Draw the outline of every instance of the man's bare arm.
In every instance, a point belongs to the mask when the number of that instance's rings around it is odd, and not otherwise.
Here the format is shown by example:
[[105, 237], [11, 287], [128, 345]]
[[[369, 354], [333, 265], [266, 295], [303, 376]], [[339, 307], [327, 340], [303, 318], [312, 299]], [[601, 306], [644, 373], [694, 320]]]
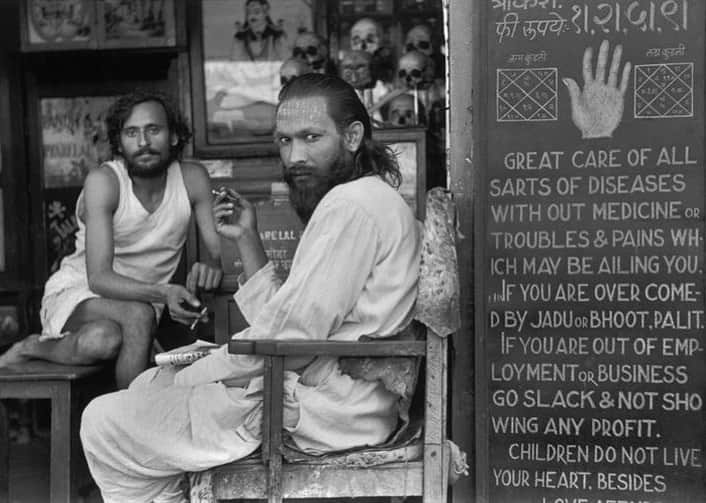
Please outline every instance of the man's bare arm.
[[193, 293], [197, 288], [211, 290], [218, 287], [222, 278], [220, 240], [216, 232], [212, 209], [212, 199], [209, 176], [205, 168], [200, 164], [193, 162], [182, 162], [182, 172], [192, 206], [194, 216], [200, 236], [206, 248], [207, 256], [200, 258], [199, 262], [193, 264], [187, 278], [186, 286]]
[[79, 214], [86, 226], [86, 263], [88, 284], [92, 291], [106, 298], [147, 302], [162, 302], [167, 304], [173, 317], [194, 318], [191, 314], [180, 306], [180, 302], [184, 301], [198, 306], [198, 300], [182, 286], [174, 284], [159, 285], [149, 283], [118, 274], [113, 270], [114, 246], [113, 226], [112, 219], [119, 202], [119, 183], [114, 173], [108, 167], [101, 167], [89, 172], [84, 185], [83, 201]]
[[243, 267], [243, 274], [246, 281], [264, 266], [268, 260], [257, 227], [256, 211], [251, 203], [231, 189], [227, 189], [227, 194], [221, 194], [217, 196], [214, 202], [213, 210], [216, 221], [216, 231], [225, 238], [231, 240], [236, 244]]

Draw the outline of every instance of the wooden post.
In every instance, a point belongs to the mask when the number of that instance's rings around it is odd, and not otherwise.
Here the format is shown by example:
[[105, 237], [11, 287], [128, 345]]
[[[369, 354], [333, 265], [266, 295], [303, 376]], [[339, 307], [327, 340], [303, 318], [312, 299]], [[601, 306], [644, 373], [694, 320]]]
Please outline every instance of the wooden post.
[[482, 168], [477, 157], [479, 143], [475, 133], [475, 125], [479, 124], [478, 113], [482, 107], [477, 106], [478, 73], [477, 68], [480, 57], [480, 0], [470, 0], [452, 2], [447, 0], [448, 10], [449, 69], [448, 82], [449, 87], [448, 148], [449, 189], [453, 192], [458, 210], [459, 228], [462, 237], [457, 243], [460, 279], [462, 327], [453, 335], [450, 368], [451, 384], [451, 438], [469, 455], [468, 460], [471, 467], [471, 477], [462, 477], [452, 488], [452, 500], [456, 503], [474, 502], [475, 482], [473, 477], [475, 464], [474, 431], [475, 424], [474, 363], [474, 339], [473, 242], [474, 196], [478, 188], [478, 170]]

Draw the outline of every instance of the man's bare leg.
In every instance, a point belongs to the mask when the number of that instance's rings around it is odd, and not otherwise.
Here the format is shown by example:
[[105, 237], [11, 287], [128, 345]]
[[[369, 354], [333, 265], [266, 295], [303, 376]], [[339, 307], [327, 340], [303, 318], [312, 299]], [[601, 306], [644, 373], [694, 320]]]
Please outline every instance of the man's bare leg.
[[78, 305], [65, 324], [62, 331], [69, 332], [64, 338], [39, 341], [39, 335], [34, 334], [17, 343], [4, 354], [0, 356], [0, 367], [34, 358], [67, 364], [91, 364], [116, 358], [116, 382], [119, 388], [126, 388], [132, 379], [147, 367], [152, 340], [156, 327], [156, 322], [152, 306], [147, 303], [98, 298], [93, 298], [85, 301]]

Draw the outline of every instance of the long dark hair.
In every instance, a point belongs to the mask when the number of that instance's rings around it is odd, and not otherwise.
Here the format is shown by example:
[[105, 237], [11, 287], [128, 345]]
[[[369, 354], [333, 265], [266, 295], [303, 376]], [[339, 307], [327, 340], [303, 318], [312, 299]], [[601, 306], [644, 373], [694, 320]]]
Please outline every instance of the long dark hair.
[[151, 90], [140, 89], [119, 97], [108, 109], [106, 120], [107, 133], [113, 157], [121, 155], [121, 130], [136, 105], [147, 102], [158, 102], [165, 111], [169, 131], [177, 136], [178, 141], [171, 149], [172, 155], [176, 158], [180, 158], [184, 148], [192, 136], [188, 123], [171, 98], [162, 92]]
[[279, 93], [279, 104], [290, 99], [320, 96], [325, 98], [328, 112], [335, 124], [339, 133], [343, 133], [348, 125], [358, 120], [364, 125], [364, 136], [360, 146], [354, 154], [353, 162], [354, 166], [350, 181], [369, 175], [378, 175], [394, 187], [399, 187], [402, 178], [395, 153], [387, 146], [373, 139], [371, 122], [367, 110], [356, 93], [354, 88], [337, 76], [328, 74], [309, 73], [296, 77], [285, 86]]

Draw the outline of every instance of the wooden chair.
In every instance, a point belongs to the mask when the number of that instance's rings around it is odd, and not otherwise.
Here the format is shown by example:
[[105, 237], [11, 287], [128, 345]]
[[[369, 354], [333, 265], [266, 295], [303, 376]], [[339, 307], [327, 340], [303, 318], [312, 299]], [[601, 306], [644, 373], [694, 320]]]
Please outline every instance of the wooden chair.
[[[254, 456], [192, 475], [191, 503], [237, 499], [265, 499], [270, 503], [278, 503], [286, 499], [319, 499], [332, 498], [338, 501], [345, 498], [421, 496], [424, 503], [438, 503], [446, 501], [452, 448], [446, 437], [447, 379], [447, 335], [458, 327], [458, 290], [455, 249], [450, 250], [447, 242], [443, 250], [437, 247], [439, 226], [447, 237], [454, 232], [449, 213], [452, 205], [442, 207], [428, 196], [425, 224], [425, 239], [420, 286], [427, 293], [420, 293], [417, 301], [436, 303], [431, 309], [441, 313], [442, 323], [435, 323], [437, 316], [428, 309], [418, 309], [422, 340], [404, 340], [374, 339], [367, 342], [243, 340], [230, 340], [229, 348], [230, 353], [259, 355], [264, 358], [264, 390], [263, 443], [259, 457]], [[283, 393], [284, 359], [289, 356], [337, 356], [341, 358], [363, 358], [384, 359], [404, 357], [421, 358], [424, 380], [415, 392], [422, 393], [423, 423], [421, 438], [398, 446], [375, 447], [324, 455], [319, 458], [287, 456], [291, 451], [283, 440]], [[444, 271], [440, 273], [434, 262], [444, 261]], [[431, 279], [431, 286], [422, 284]]]

